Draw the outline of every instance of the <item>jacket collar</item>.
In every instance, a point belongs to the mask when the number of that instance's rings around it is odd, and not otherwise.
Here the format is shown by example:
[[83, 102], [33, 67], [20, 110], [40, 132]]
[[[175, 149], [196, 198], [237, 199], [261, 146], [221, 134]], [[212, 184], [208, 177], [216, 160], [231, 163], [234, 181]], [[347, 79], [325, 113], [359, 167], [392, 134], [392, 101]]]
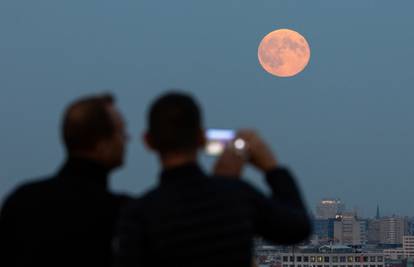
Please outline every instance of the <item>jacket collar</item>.
[[187, 163], [182, 165], [171, 168], [165, 169], [163, 169], [160, 175], [161, 180], [161, 184], [185, 182], [203, 179], [204, 178], [206, 178], [206, 175], [200, 167], [196, 162], [190, 162], [192, 163]]
[[69, 157], [64, 164], [62, 168], [58, 171], [58, 176], [69, 180], [87, 184], [93, 184], [103, 188], [107, 190], [108, 184], [108, 177], [110, 170], [104, 166], [99, 162], [84, 158], [78, 157]]

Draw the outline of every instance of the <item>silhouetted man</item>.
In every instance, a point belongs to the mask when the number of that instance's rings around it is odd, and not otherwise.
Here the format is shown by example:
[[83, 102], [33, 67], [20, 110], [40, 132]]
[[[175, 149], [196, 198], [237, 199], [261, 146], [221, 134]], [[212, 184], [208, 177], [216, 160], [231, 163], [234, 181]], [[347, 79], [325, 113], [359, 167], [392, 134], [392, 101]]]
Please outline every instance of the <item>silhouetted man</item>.
[[63, 126], [63, 139], [67, 152], [67, 160], [59, 171], [51, 177], [30, 183], [21, 186], [7, 198], [1, 211], [0, 220], [0, 266], [9, 267], [32, 266], [40, 267], [85, 266], [111, 266], [111, 243], [114, 232], [114, 226], [120, 207], [126, 200], [125, 196], [112, 194], [108, 190], [108, 177], [111, 171], [123, 164], [125, 146], [127, 138], [123, 118], [115, 106], [113, 97], [109, 95], [98, 95], [81, 99], [71, 104], [64, 115]]
[[259, 235], [271, 241], [283, 244], [293, 244], [306, 238], [310, 232], [309, 219], [294, 181], [287, 170], [278, 166], [274, 157], [266, 145], [253, 131], [245, 130], [239, 133], [238, 138], [242, 138], [248, 145], [247, 155], [249, 162], [264, 173], [267, 181], [273, 192], [273, 196], [269, 199], [246, 183], [238, 179], [245, 161], [242, 153], [228, 149], [219, 160], [215, 168], [215, 173], [221, 176], [230, 176], [234, 179], [226, 179], [215, 176], [208, 176], [197, 164], [197, 151], [205, 145], [205, 135], [203, 130], [199, 108], [192, 98], [185, 94], [172, 92], [158, 98], [151, 106], [148, 117], [148, 130], [144, 138], [147, 145], [159, 155], [162, 168], [159, 185], [139, 199], [133, 200], [122, 213], [116, 238], [114, 244], [116, 267], [146, 266], [156, 267], [167, 266], [181, 266], [201, 267], [205, 266], [252, 267], [253, 236]]

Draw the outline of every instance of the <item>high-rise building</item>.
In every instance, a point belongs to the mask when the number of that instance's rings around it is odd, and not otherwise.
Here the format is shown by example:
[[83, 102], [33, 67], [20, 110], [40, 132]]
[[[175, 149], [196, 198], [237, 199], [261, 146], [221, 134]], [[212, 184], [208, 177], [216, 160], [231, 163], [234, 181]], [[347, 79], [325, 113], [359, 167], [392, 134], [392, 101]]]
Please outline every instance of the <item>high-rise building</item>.
[[359, 221], [360, 229], [360, 236], [361, 244], [365, 244], [367, 243], [368, 235], [368, 220], [366, 219], [356, 219]]
[[316, 208], [316, 218], [319, 219], [330, 219], [335, 218], [337, 214], [338, 215], [345, 211], [345, 205], [338, 199], [322, 199], [318, 204]]
[[334, 225], [335, 219], [314, 219], [313, 222], [314, 233], [317, 237], [319, 243], [328, 243], [334, 240]]
[[414, 217], [409, 218], [407, 219], [408, 221], [408, 235], [414, 235]]
[[341, 215], [338, 215], [334, 223], [334, 242], [347, 245], [360, 245], [366, 243], [366, 231], [367, 233], [366, 224], [366, 220], [358, 220], [355, 213], [351, 212], [345, 212]]
[[370, 219], [369, 221], [368, 219], [367, 232], [367, 243], [372, 244], [379, 244], [380, 242], [380, 220], [378, 219]]
[[410, 257], [414, 258], [414, 236], [403, 236], [403, 244], [404, 256], [405, 258]]
[[390, 249], [384, 249], [383, 252], [387, 259], [402, 259], [413, 258], [414, 256], [414, 236], [403, 235], [403, 246], [398, 248]]
[[384, 217], [379, 220], [380, 244], [403, 244], [403, 236], [408, 233], [408, 222], [407, 218], [396, 216], [390, 217]]

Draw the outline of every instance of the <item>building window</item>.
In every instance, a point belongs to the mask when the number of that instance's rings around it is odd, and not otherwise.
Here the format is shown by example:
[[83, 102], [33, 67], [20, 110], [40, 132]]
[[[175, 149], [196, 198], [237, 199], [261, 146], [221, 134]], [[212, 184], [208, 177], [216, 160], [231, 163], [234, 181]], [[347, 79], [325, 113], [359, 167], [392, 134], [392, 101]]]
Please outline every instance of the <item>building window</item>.
[[330, 265], [324, 265], [324, 267], [330, 267]]
[[360, 262], [360, 256], [355, 256], [355, 262]]
[[323, 261], [323, 257], [321, 256], [317, 256], [317, 262], [322, 262]]
[[302, 267], [302, 265], [300, 264], [298, 265], [296, 266], [298, 267]]
[[293, 264], [291, 264], [290, 267], [295, 267], [295, 265]]
[[330, 262], [330, 260], [329, 256], [325, 256], [324, 258], [324, 262]]
[[301, 256], [297, 256], [296, 259], [297, 262], [301, 262], [302, 261], [302, 257]]
[[292, 256], [290, 256], [290, 262], [294, 262], [294, 257]]
[[303, 267], [309, 267], [309, 265], [305, 264], [307, 265], [303, 265]]
[[[363, 258], [363, 262], [368, 262], [368, 256], [364, 256]], [[363, 266], [365, 267], [365, 265]]]
[[283, 262], [287, 262], [288, 260], [288, 256], [283, 256]]
[[363, 267], [368, 267], [368, 265], [363, 265]]
[[340, 262], [346, 262], [346, 257], [344, 256], [340, 256]]
[[354, 257], [352, 256], [348, 256], [348, 260], [347, 258], [348, 262], [353, 262]]
[[316, 260], [315, 256], [311, 256], [310, 259], [311, 262], [315, 262]]
[[377, 267], [383, 267], [383, 265], [377, 265]]
[[309, 262], [309, 257], [308, 256], [304, 256], [303, 259], [304, 262]]
[[333, 256], [332, 259], [333, 262], [338, 262], [338, 257], [337, 256]]
[[284, 267], [288, 267], [288, 265], [286, 264], [281, 265]]
[[378, 256], [377, 258], [378, 262], [382, 262], [383, 260], [383, 256]]
[[370, 265], [370, 267], [376, 267], [376, 265]]
[[376, 257], [375, 256], [371, 256], [370, 258], [370, 262], [375, 262], [376, 261]]

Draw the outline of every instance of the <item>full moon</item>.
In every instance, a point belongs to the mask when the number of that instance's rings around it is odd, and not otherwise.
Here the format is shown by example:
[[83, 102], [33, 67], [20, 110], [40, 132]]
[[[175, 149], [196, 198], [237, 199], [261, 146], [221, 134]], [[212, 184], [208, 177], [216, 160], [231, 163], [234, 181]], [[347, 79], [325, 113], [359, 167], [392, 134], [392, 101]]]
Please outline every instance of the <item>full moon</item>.
[[288, 29], [278, 29], [266, 35], [261, 42], [258, 49], [258, 58], [261, 65], [266, 71], [273, 75], [281, 77], [290, 77], [296, 75], [304, 69], [308, 63], [310, 58], [310, 48], [305, 38], [295, 31]]

